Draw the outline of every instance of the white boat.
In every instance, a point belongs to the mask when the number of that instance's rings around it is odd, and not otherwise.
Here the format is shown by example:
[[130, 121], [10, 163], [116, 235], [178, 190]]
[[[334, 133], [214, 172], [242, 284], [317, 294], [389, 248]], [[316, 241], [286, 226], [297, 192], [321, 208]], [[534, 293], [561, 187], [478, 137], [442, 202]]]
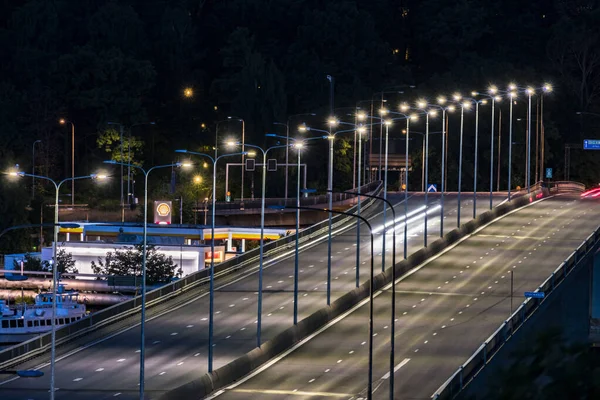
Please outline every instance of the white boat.
[[51, 330], [52, 326], [52, 305], [53, 297], [56, 296], [56, 310], [55, 323], [58, 328], [76, 321], [86, 316], [86, 309], [84, 304], [78, 304], [77, 300], [79, 293], [75, 291], [64, 291], [64, 286], [59, 284], [57, 293], [41, 293], [36, 296], [34, 305], [18, 304], [19, 305], [9, 307], [5, 300], [0, 300], [0, 309], [1, 313], [0, 322], [0, 343], [17, 343], [27, 340]]

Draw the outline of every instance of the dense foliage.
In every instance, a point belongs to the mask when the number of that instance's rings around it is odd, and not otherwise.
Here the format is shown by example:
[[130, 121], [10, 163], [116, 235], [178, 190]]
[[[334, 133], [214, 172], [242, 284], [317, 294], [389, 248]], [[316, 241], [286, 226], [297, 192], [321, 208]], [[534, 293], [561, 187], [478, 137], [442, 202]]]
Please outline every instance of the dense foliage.
[[[227, 0], [112, 0], [75, 2], [67, 0], [16, 0], [0, 2], [0, 154], [5, 169], [18, 162], [24, 170], [56, 178], [70, 176], [71, 124], [58, 124], [61, 117], [75, 125], [75, 176], [98, 171], [106, 158], [129, 161], [146, 167], [178, 160], [173, 150], [183, 148], [211, 153], [216, 139], [221, 153], [226, 138], [242, 139], [239, 118], [245, 119], [245, 142], [268, 146], [277, 143], [263, 136], [268, 132], [285, 133], [285, 128], [272, 122], [289, 122], [291, 135], [297, 136], [296, 127], [301, 121], [322, 129], [330, 106], [328, 74], [335, 78], [335, 114], [342, 119], [362, 100], [380, 99], [382, 90], [391, 108], [404, 100], [485, 89], [492, 82], [504, 88], [510, 81], [538, 86], [549, 80], [556, 90], [544, 99], [545, 166], [554, 168], [555, 177], [564, 178], [564, 144], [580, 144], [583, 138], [596, 138], [600, 118], [589, 114], [576, 115], [576, 111], [600, 112], [600, 13], [597, 0], [534, 0], [530, 1], [452, 0], [335, 0]], [[199, 166], [195, 172], [204, 178], [201, 185], [192, 186], [194, 173], [157, 171], [150, 177], [150, 197], [183, 198], [185, 221], [191, 221], [191, 205], [211, 196], [210, 169]], [[515, 110], [513, 146], [513, 183], [524, 184], [526, 103], [519, 98]], [[340, 135], [336, 145], [335, 186], [346, 189], [352, 181], [353, 136]], [[77, 183], [78, 202], [105, 207], [119, 197], [118, 177], [100, 190], [91, 182]], [[302, 156], [309, 167], [309, 187], [325, 188], [326, 142], [316, 140]], [[600, 160], [590, 152], [573, 149], [569, 178], [597, 184]], [[0, 189], [0, 208], [14, 210], [10, 217], [3, 210], [0, 228], [27, 221], [25, 194], [16, 194], [22, 188], [11, 188], [15, 195], [6, 196]], [[485, 188], [489, 173], [489, 107], [481, 107], [479, 178]], [[458, 116], [453, 115], [449, 124], [448, 188], [456, 188]], [[466, 117], [463, 181], [467, 190], [473, 178], [473, 114]], [[508, 110], [504, 101], [502, 111], [501, 189], [507, 185]], [[421, 137], [410, 139], [415, 173], [411, 175], [411, 187], [420, 187]], [[391, 153], [404, 149], [400, 122], [390, 129]], [[234, 197], [240, 197], [239, 170], [231, 172], [229, 189]], [[248, 176], [245, 195], [259, 196], [258, 176]], [[224, 161], [220, 162], [217, 197], [224, 198]], [[440, 139], [432, 135], [431, 160], [440, 160]], [[440, 182], [439, 161], [430, 163], [430, 182]], [[533, 146], [537, 147], [537, 106], [538, 96], [533, 103]], [[282, 185], [267, 185], [268, 196], [284, 196]], [[38, 194], [52, 195], [52, 187], [38, 180]], [[134, 171], [136, 197], [142, 197], [141, 175]], [[40, 139], [34, 169], [31, 161], [32, 143]], [[122, 123], [125, 152], [120, 154], [121, 126], [107, 123]], [[377, 153], [379, 146], [377, 129], [371, 143]], [[283, 162], [283, 151], [277, 150], [271, 155]], [[440, 131], [439, 120], [433, 120], [432, 131]], [[390, 182], [397, 188], [398, 176], [391, 176]], [[30, 219], [39, 216], [34, 206]], [[315, 112], [316, 116], [293, 116]], [[420, 123], [413, 130], [425, 131]], [[296, 161], [292, 150], [289, 162]]]
[[[105, 275], [130, 276], [141, 276], [143, 256], [142, 245], [122, 249], [115, 249], [114, 252], [108, 252], [105, 257], [99, 257], [97, 265], [93, 260], [91, 266], [94, 274]], [[154, 284], [170, 282], [173, 277], [181, 277], [183, 271], [173, 261], [172, 257], [159, 252], [153, 245], [147, 245], [146, 271], [147, 275], [147, 283], [151, 285]]]

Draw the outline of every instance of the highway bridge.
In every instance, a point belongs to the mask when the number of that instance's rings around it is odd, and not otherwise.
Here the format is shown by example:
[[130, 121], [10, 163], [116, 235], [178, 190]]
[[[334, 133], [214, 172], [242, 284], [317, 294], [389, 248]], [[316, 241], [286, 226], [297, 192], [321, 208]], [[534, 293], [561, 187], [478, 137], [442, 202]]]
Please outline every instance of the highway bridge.
[[[57, 398], [109, 398], [115, 396], [130, 398], [137, 398], [139, 354], [139, 316], [135, 315], [107, 328], [58, 348], [60, 359], [57, 364]], [[146, 385], [148, 398], [156, 398], [165, 391], [176, 387], [207, 371], [208, 300], [204, 286], [192, 293], [185, 303], [169, 302], [148, 311], [150, 320], [146, 326]], [[256, 342], [256, 266], [218, 281], [215, 297], [215, 367], [221, 366], [252, 349]], [[263, 325], [263, 341], [267, 340], [292, 324], [293, 254], [275, 261], [267, 262], [264, 274]], [[327, 242], [321, 239], [305, 245], [301, 255], [299, 310], [300, 320], [325, 305], [326, 257]], [[355, 257], [356, 233], [351, 222], [351, 227], [342, 229], [334, 238], [332, 253], [332, 300], [337, 298], [355, 287]], [[49, 377], [47, 373], [43, 378], [28, 381], [20, 379], [4, 381], [0, 385], [3, 399], [40, 398], [47, 396]], [[369, 244], [367, 230], [364, 226], [361, 230], [361, 283], [368, 279]], [[422, 247], [422, 219], [409, 224], [409, 253]], [[454, 229], [456, 221], [456, 196], [446, 196], [446, 232]], [[44, 355], [30, 360], [20, 367], [40, 367], [48, 373], [48, 356]], [[429, 238], [433, 241], [439, 234], [439, 215], [430, 215]], [[422, 208], [422, 196], [416, 195], [409, 199], [409, 213]], [[376, 227], [382, 223], [381, 206], [373, 207], [371, 223]], [[462, 201], [463, 221], [472, 213], [471, 199]], [[403, 195], [393, 195], [389, 198], [402, 210]], [[479, 212], [485, 211], [489, 204], [483, 195], [478, 203]], [[397, 257], [402, 258], [402, 235], [397, 235]], [[376, 269], [381, 270], [381, 257], [377, 256]], [[391, 256], [391, 241], [387, 241], [387, 253]], [[504, 199], [500, 196], [493, 201], [500, 202]], [[433, 208], [439, 199], [432, 199]], [[386, 266], [392, 264], [388, 255]], [[382, 246], [379, 238], [377, 246]]]
[[[426, 262], [398, 282], [396, 302], [397, 313], [395, 386], [394, 399], [427, 399], [486, 340], [523, 300], [523, 292], [536, 289], [575, 248], [597, 228], [600, 215], [600, 201], [580, 200], [579, 195], [561, 195], [541, 201], [505, 217], [481, 230], [442, 255]], [[355, 400], [366, 398], [367, 376], [368, 305], [363, 303], [315, 335], [240, 381], [215, 394], [212, 398], [229, 399], [338, 398]], [[389, 286], [378, 292], [375, 301], [373, 399], [389, 399], [389, 365], [390, 343], [389, 332], [391, 295]], [[511, 294], [511, 274], [514, 280]]]

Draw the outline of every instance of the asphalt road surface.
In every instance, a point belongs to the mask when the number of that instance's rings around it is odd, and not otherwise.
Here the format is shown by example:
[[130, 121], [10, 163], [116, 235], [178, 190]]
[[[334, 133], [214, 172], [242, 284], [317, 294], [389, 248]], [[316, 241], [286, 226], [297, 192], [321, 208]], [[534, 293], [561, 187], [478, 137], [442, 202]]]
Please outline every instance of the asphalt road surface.
[[[396, 310], [395, 399], [428, 399], [511, 313], [511, 274], [514, 274], [513, 309], [523, 300], [523, 293], [537, 288], [576, 247], [598, 226], [600, 219], [600, 200], [580, 200], [578, 196], [563, 195], [545, 200], [507, 216], [485, 228], [442, 255], [430, 261], [407, 277], [398, 281], [396, 288]], [[368, 373], [368, 305], [366, 301], [347, 315], [289, 353], [273, 361], [272, 365], [249, 376], [214, 397], [220, 399], [313, 399], [326, 398], [357, 399], [366, 398]], [[389, 286], [378, 292], [374, 302], [374, 351], [373, 386], [375, 399], [389, 399], [391, 294]]]
[[[146, 323], [146, 393], [148, 398], [156, 398], [163, 392], [188, 382], [207, 370], [208, 297], [204, 295], [184, 305], [156, 317]], [[137, 398], [139, 371], [139, 326], [130, 329], [96, 343], [88, 343], [70, 354], [62, 355], [56, 365], [56, 399]], [[215, 306], [214, 363], [215, 369], [256, 347], [257, 273], [251, 272], [225, 284], [216, 283]], [[262, 341], [265, 341], [292, 325], [294, 256], [270, 264], [264, 270], [264, 280]], [[327, 241], [308, 245], [300, 255], [299, 304], [299, 320], [326, 305], [326, 289]], [[356, 231], [351, 229], [334, 237], [332, 248], [332, 301], [355, 287], [356, 265]], [[0, 384], [1, 399], [44, 399], [48, 397], [50, 367], [44, 366], [45, 377], [35, 379], [4, 379]], [[361, 253], [360, 283], [368, 279], [370, 246], [367, 227], [361, 227]], [[409, 223], [409, 255], [423, 246], [423, 221], [421, 217]], [[445, 216], [445, 232], [456, 227], [456, 196], [448, 195], [446, 199]], [[435, 240], [439, 235], [439, 209], [429, 216], [429, 240]], [[462, 222], [468, 221], [472, 213], [472, 196], [462, 200]], [[422, 195], [415, 195], [409, 199], [409, 212], [414, 212], [422, 206]], [[376, 241], [376, 270], [381, 270], [381, 234]], [[403, 232], [400, 228], [397, 237], [397, 261], [402, 258]], [[481, 213], [489, 207], [488, 196], [482, 195], [477, 204]], [[32, 361], [20, 368], [32, 368], [47, 364], [47, 359]], [[391, 266], [391, 234], [386, 249], [386, 267]], [[403, 194], [392, 194], [389, 199], [396, 204], [403, 200]], [[370, 221], [375, 228], [382, 224], [381, 214]], [[439, 201], [439, 197], [429, 196], [433, 209]], [[397, 207], [397, 218], [403, 215], [404, 204]], [[504, 199], [500, 196], [494, 199], [497, 204]]]

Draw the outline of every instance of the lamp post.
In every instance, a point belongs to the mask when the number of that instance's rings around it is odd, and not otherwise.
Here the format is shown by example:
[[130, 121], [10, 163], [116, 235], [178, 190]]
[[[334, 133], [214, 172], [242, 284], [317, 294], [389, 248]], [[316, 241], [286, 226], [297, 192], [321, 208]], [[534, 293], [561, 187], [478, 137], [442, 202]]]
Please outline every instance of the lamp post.
[[114, 165], [122, 165], [131, 168], [137, 168], [144, 174], [144, 213], [143, 230], [142, 253], [142, 292], [141, 315], [140, 357], [140, 369], [139, 390], [140, 400], [144, 400], [144, 396], [145, 384], [144, 380], [145, 372], [145, 342], [146, 298], [146, 279], [147, 273], [146, 269], [147, 255], [147, 240], [148, 196], [148, 176], [153, 170], [167, 168], [187, 166], [180, 162], [164, 165], [153, 166], [147, 170], [137, 165], [119, 162], [112, 160], [108, 160], [103, 163]]
[[57, 248], [58, 234], [60, 226], [58, 225], [59, 213], [59, 192], [62, 184], [69, 181], [85, 179], [105, 179], [106, 175], [101, 175], [93, 174], [84, 176], [67, 178], [58, 182], [46, 176], [32, 174], [28, 174], [23, 172], [18, 171], [9, 173], [10, 176], [29, 177], [46, 180], [52, 183], [55, 188], [54, 232], [53, 251], [53, 266], [52, 270], [53, 282], [52, 286], [53, 290], [52, 303], [51, 342], [51, 360], [50, 399], [54, 400], [55, 384], [56, 343], [56, 299], [57, 285], [58, 269]]
[[71, 173], [72, 171], [71, 178], [71, 205], [74, 205], [74, 183], [75, 179], [74, 172], [74, 138], [75, 130], [73, 122], [62, 118], [58, 121], [62, 125], [66, 125], [67, 123], [71, 125]]
[[[293, 322], [296, 326], [298, 318], [298, 290], [299, 268], [299, 239], [300, 209], [301, 208], [296, 208], [296, 221], [295, 244], [294, 280], [294, 293]], [[301, 154], [305, 147], [307, 141], [317, 139], [327, 139], [327, 135], [322, 137], [315, 137], [299, 140], [292, 138], [292, 145], [297, 151], [297, 185], [296, 206], [300, 207], [300, 201], [301, 191], [300, 187], [301, 177]], [[267, 137], [274, 137], [289, 140], [289, 136], [282, 136], [274, 134], [266, 134]]]
[[526, 154], [527, 162], [526, 181], [527, 191], [528, 195], [530, 192], [530, 188], [531, 166], [531, 121], [532, 117], [531, 112], [531, 98], [535, 91], [532, 87], [526, 88], [526, 93], [528, 96], [528, 117], [527, 140], [527, 156]]
[[[42, 142], [42, 140], [36, 140], [32, 145], [32, 175], [36, 174], [35, 173], [35, 145]], [[34, 198], [35, 194], [35, 177], [32, 177], [32, 199]]]
[[491, 127], [490, 150], [490, 188], [489, 205], [490, 211], [493, 207], [493, 184], [494, 162], [494, 145], [495, 111], [495, 102], [501, 100], [501, 97], [497, 95], [498, 91], [497, 87], [492, 85], [488, 90], [489, 95], [484, 94], [480, 93], [475, 93], [478, 95], [484, 96], [491, 100]]
[[457, 228], [460, 228], [461, 201], [462, 165], [463, 134], [464, 130], [464, 111], [465, 107], [469, 108], [471, 104], [470, 102], [461, 102], [462, 98], [461, 94], [455, 94], [453, 97], [455, 101], [460, 102], [461, 107], [460, 128], [459, 153], [459, 161], [458, 182], [458, 186], [457, 205], [458, 203], [457, 212]]
[[[416, 120], [418, 116], [414, 115], [410, 116], [402, 113], [397, 113], [404, 116], [406, 120], [405, 160], [405, 166], [406, 174], [405, 172], [404, 193], [404, 217], [405, 221], [404, 228], [403, 253], [404, 259], [407, 259], [407, 246], [408, 230], [406, 221], [408, 214], [408, 163], [409, 149], [410, 127], [410, 120], [412, 119]], [[404, 112], [406, 112], [411, 108], [406, 104], [402, 104], [399, 109]]]
[[507, 197], [509, 202], [511, 199], [511, 185], [512, 163], [512, 142], [513, 120], [513, 107], [514, 99], [516, 96], [516, 91], [517, 87], [513, 84], [509, 84], [509, 96], [510, 100], [509, 113], [509, 147], [508, 151], [509, 155], [508, 166], [508, 192]]
[[441, 150], [442, 154], [441, 165], [441, 197], [440, 204], [441, 202], [440, 223], [440, 237], [444, 237], [444, 193], [446, 189], [445, 186], [445, 176], [446, 150], [446, 112], [453, 112], [455, 109], [454, 105], [450, 105], [446, 106], [447, 100], [444, 96], [440, 96], [437, 100], [438, 104], [430, 104], [430, 107], [440, 109], [442, 112], [442, 132], [442, 146]]
[[229, 116], [227, 117], [229, 120], [233, 120], [237, 119], [242, 125], [242, 129], [241, 152], [238, 154], [241, 154], [242, 165], [241, 186], [241, 205], [243, 209], [244, 191], [244, 181], [245, 169], [244, 162], [246, 153], [245, 150], [245, 119], [235, 116]]
[[545, 167], [545, 138], [544, 115], [544, 94], [553, 91], [552, 85], [547, 83], [542, 88], [541, 98], [540, 101], [541, 105], [540, 110], [540, 120], [541, 118], [540, 125], [541, 141], [540, 168], [540, 180], [544, 176], [543, 174]]
[[213, 163], [213, 173], [212, 180], [213, 190], [212, 201], [211, 224], [211, 259], [209, 291], [209, 319], [208, 362], [208, 371], [213, 372], [213, 343], [214, 321], [214, 269], [215, 247], [215, 238], [216, 190], [216, 173], [218, 160], [225, 157], [230, 157], [242, 155], [242, 153], [230, 153], [224, 154], [215, 158], [213, 156], [203, 153], [195, 152], [187, 150], [176, 150], [175, 153], [180, 153], [194, 155], [207, 158]]
[[[354, 132], [357, 127], [353, 124], [346, 122], [342, 122], [332, 117], [327, 121], [330, 128], [328, 131], [309, 127], [305, 125], [299, 127], [299, 131], [314, 131], [326, 134], [328, 135], [329, 143], [328, 174], [328, 190], [333, 190], [333, 169], [334, 141], [337, 134], [348, 132]], [[332, 213], [329, 214], [328, 228], [328, 232], [327, 275], [327, 305], [330, 305], [331, 270], [331, 256], [332, 234]], [[353, 129], [332, 132], [333, 127], [340, 124], [345, 125], [350, 125], [354, 127]], [[328, 199], [328, 204], [329, 210], [333, 208], [332, 192], [329, 192]], [[356, 266], [356, 286], [359, 287], [359, 265]]]
[[[264, 233], [265, 203], [266, 187], [267, 155], [271, 150], [287, 147], [283, 145], [272, 146], [266, 149], [266, 150], [259, 146], [250, 144], [246, 144], [246, 146], [260, 151], [263, 155], [262, 182], [261, 209], [260, 247], [259, 260], [259, 278], [258, 299], [257, 322], [257, 347], [261, 348], [261, 332], [262, 310], [262, 293], [264, 250]], [[228, 146], [236, 146], [242, 144], [239, 142], [229, 142]]]
[[302, 206], [298, 207], [290, 206], [272, 206], [269, 208], [278, 209], [283, 209], [287, 208], [290, 209], [299, 208], [303, 210], [309, 210], [326, 212], [344, 215], [357, 218], [363, 222], [368, 227], [370, 232], [371, 252], [370, 278], [369, 283], [369, 357], [368, 366], [369, 364], [368, 373], [368, 390], [367, 399], [372, 400], [372, 383], [373, 349], [373, 314], [374, 292], [374, 235], [372, 226], [366, 218], [355, 214], [331, 209], [322, 209]]

